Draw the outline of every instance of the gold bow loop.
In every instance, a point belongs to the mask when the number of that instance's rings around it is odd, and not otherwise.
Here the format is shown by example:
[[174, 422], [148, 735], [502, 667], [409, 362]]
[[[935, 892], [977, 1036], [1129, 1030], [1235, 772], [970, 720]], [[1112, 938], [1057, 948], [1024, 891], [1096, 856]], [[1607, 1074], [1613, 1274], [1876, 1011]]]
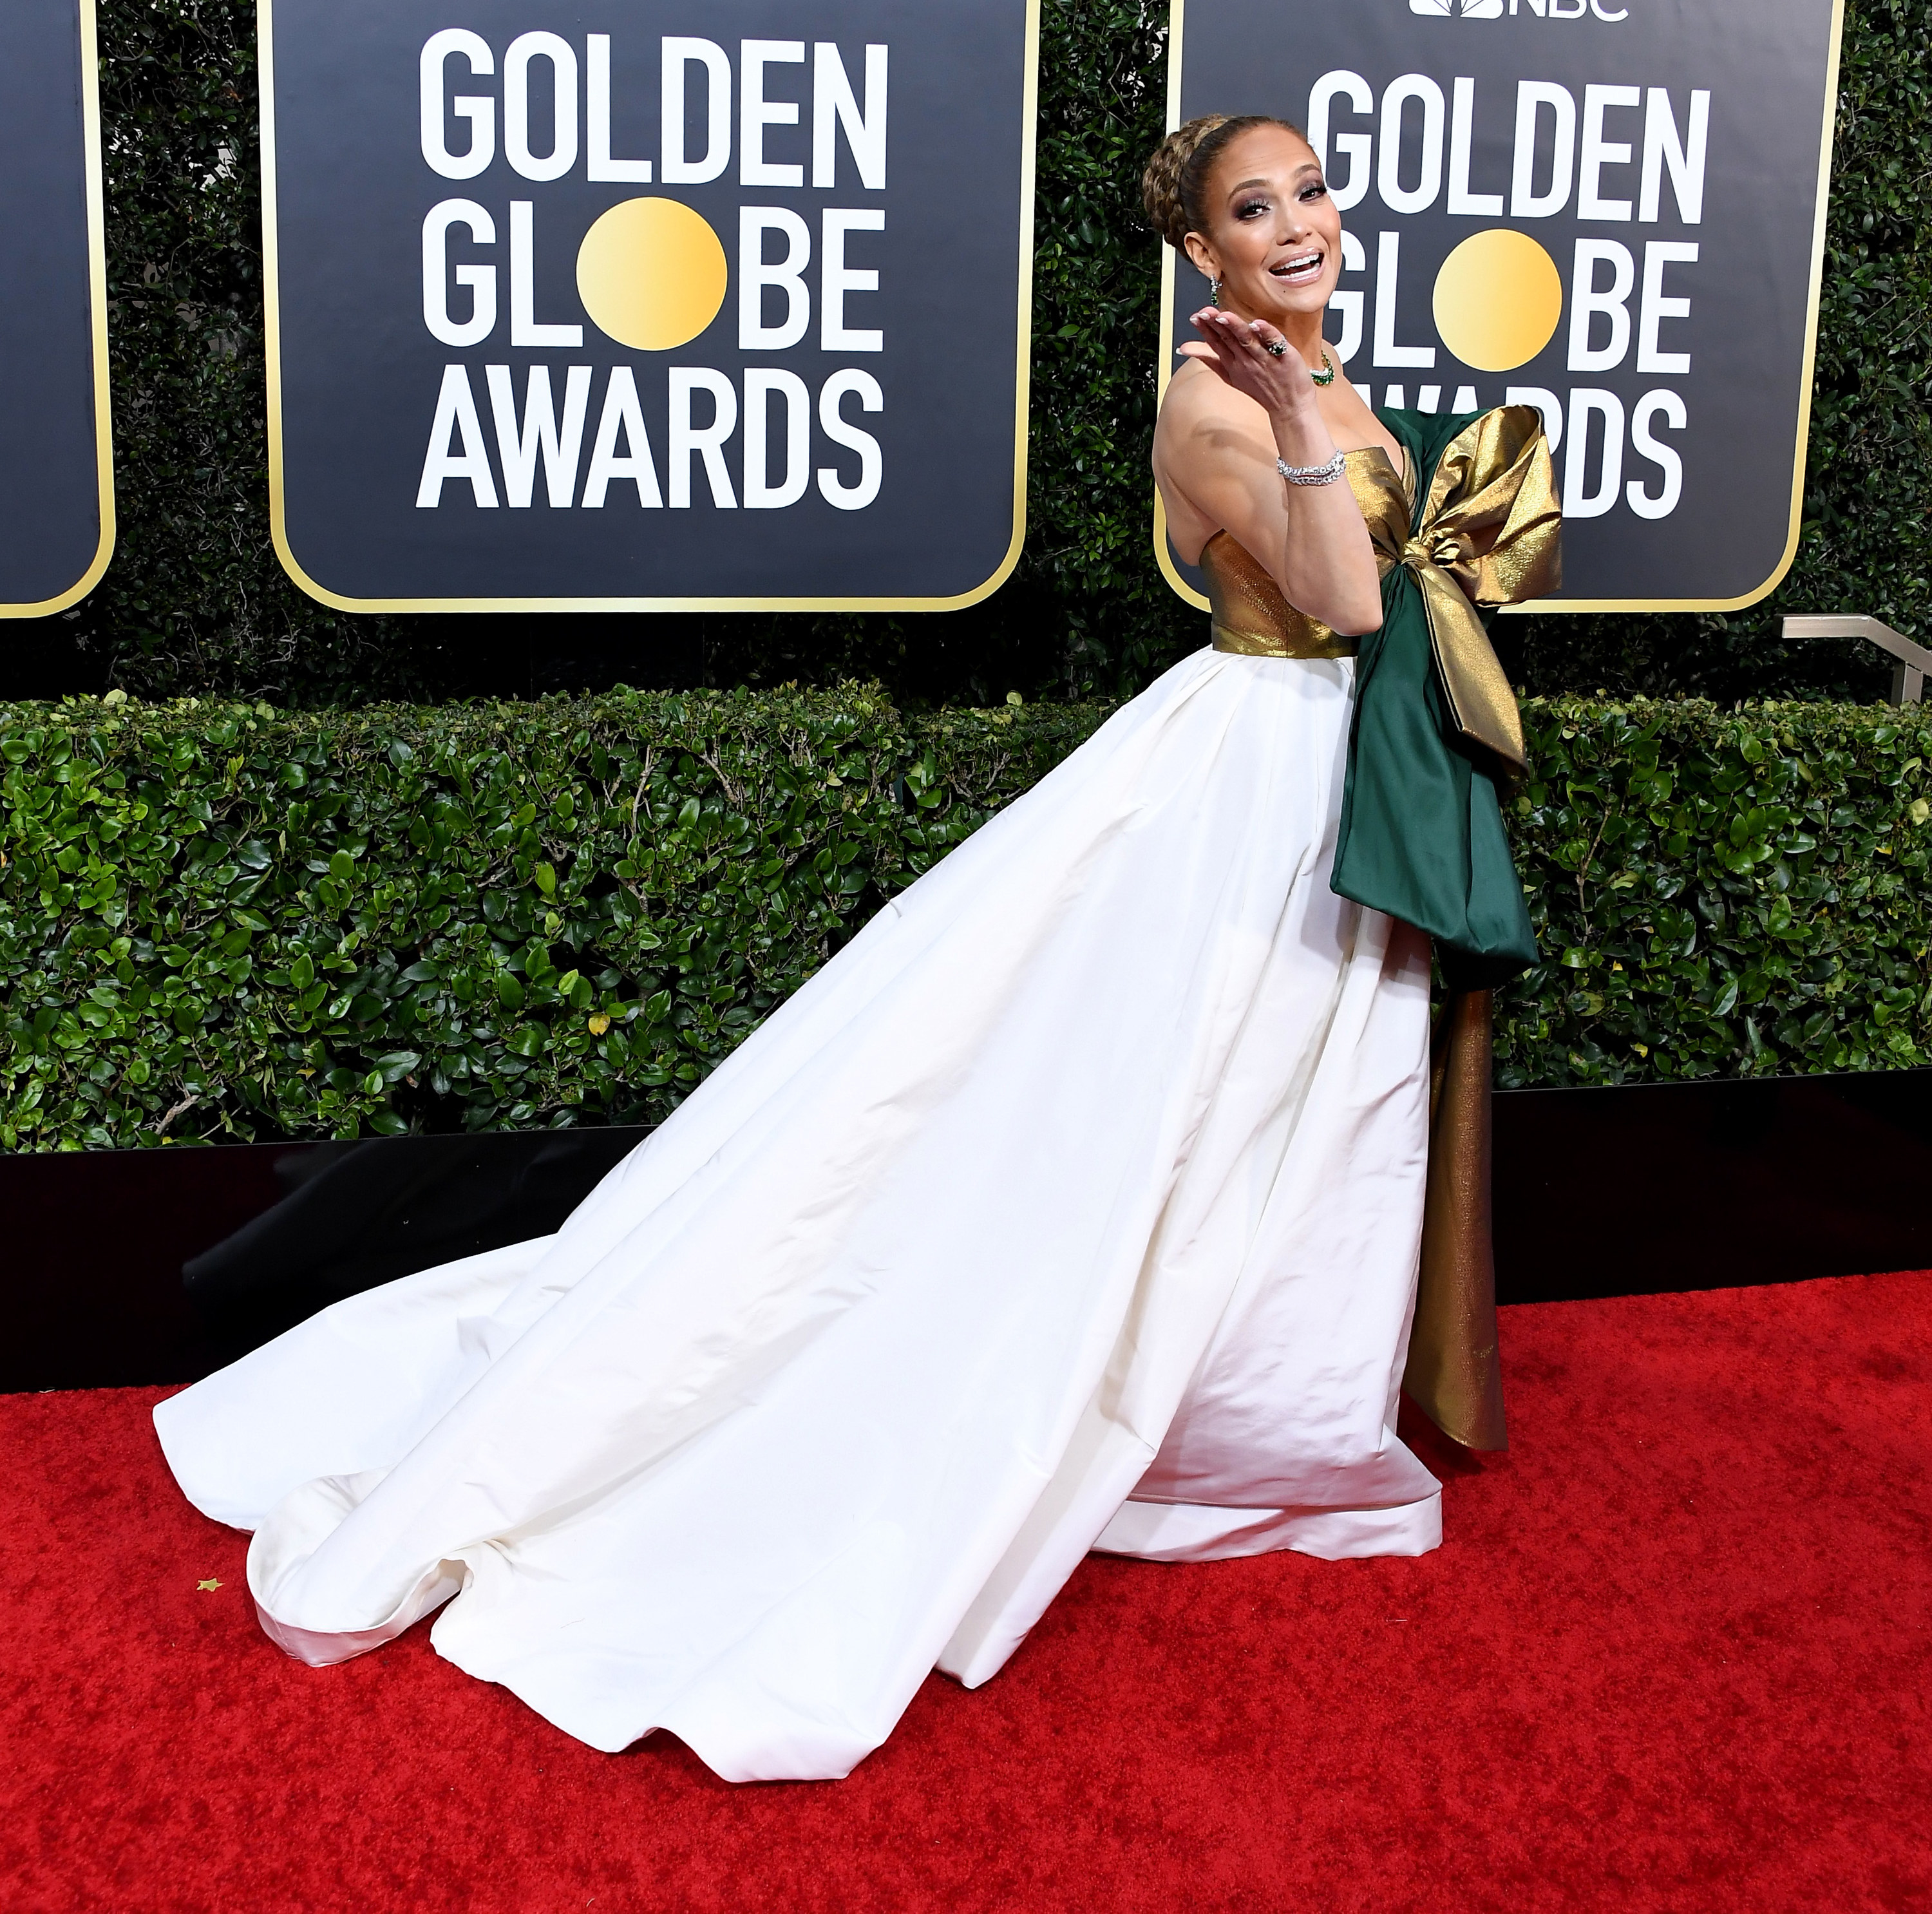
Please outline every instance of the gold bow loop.
[[1463, 736], [1480, 744], [1520, 773], [1528, 768], [1517, 703], [1474, 608], [1522, 602], [1552, 592], [1561, 583], [1560, 510], [1552, 465], [1539, 411], [1530, 406], [1505, 406], [1485, 414], [1452, 440], [1441, 456], [1412, 532], [1400, 548], [1378, 537], [1378, 560], [1384, 573], [1399, 564], [1412, 572], [1421, 589], [1435, 662], [1454, 722]]

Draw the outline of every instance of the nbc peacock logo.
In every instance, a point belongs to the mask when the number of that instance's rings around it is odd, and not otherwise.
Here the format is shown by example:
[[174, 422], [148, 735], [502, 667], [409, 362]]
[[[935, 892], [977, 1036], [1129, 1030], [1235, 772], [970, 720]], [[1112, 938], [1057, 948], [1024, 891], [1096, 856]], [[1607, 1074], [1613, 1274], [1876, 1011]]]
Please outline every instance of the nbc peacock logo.
[[1628, 19], [1628, 7], [1616, 12], [1606, 10], [1604, 0], [1408, 0], [1412, 14], [1432, 17], [1493, 19], [1524, 12], [1538, 18], [1561, 20], [1592, 17], [1610, 24]]

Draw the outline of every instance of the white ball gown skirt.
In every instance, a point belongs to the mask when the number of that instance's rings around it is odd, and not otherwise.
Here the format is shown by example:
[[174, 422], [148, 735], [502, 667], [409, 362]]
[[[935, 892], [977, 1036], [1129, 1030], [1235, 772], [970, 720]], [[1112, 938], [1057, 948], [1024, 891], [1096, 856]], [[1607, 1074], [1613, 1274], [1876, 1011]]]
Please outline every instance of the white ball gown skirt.
[[1426, 1156], [1429, 952], [1420, 935], [1330, 891], [1353, 663], [1202, 653], [1186, 659], [878, 916], [598, 1186], [558, 1234], [411, 1276], [339, 1304], [156, 1409], [166, 1460], [197, 1508], [254, 1534], [248, 1574], [265, 1629], [290, 1653], [320, 1665], [378, 1646], [440, 1604], [434, 1648], [593, 1747], [614, 1751], [662, 1727], [730, 1780], [841, 1777], [882, 1742], [935, 1665], [973, 1686], [998, 1671], [1089, 1550], [1189, 1561], [1288, 1547], [1326, 1557], [1422, 1552], [1440, 1540], [1438, 1485], [1393, 1432], [1418, 1264]]

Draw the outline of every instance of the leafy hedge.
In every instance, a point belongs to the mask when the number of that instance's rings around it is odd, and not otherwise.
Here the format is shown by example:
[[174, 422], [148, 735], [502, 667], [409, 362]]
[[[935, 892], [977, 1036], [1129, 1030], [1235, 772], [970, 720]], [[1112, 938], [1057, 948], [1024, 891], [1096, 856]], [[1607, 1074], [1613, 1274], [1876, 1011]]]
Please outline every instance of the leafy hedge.
[[635, 695], [494, 707], [382, 708], [304, 717], [245, 705], [94, 704], [0, 709], [0, 971], [9, 986], [0, 1065], [0, 1148], [124, 1145], [169, 1136], [249, 1138], [653, 1120], [665, 1112], [874, 908], [1086, 736], [1096, 715], [1082, 707], [958, 712], [909, 723], [873, 691], [816, 694]]
[[[872, 688], [818, 692], [610, 695], [512, 706], [286, 714], [259, 704], [106, 701], [0, 707], [0, 1148], [26, 1149], [650, 1120], [662, 1116], [883, 902], [1091, 734], [1103, 706], [1029, 706], [909, 716]], [[1499, 1082], [1525, 1084], [1904, 1065], [1932, 1060], [1932, 908], [1927, 902], [1928, 720], [1916, 712], [1786, 704], [1722, 714], [1707, 705], [1558, 701], [1526, 712], [1538, 772], [1514, 811], [1520, 854], [1549, 962], [1508, 994], [1499, 1016]]]
[[[1159, 248], [1142, 225], [1134, 182], [1163, 122], [1166, 7], [1162, 0], [1046, 0], [1042, 16], [1029, 537], [1016, 577], [983, 606], [954, 615], [344, 616], [304, 598], [281, 574], [269, 544], [266, 494], [254, 20], [253, 0], [102, 0], [99, 10], [120, 542], [103, 584], [67, 618], [10, 632], [0, 652], [0, 696], [124, 687], [141, 695], [266, 694], [286, 704], [511, 694], [614, 682], [756, 684], [877, 677], [899, 699], [997, 700], [1009, 689], [1074, 698], [1131, 692], [1199, 638], [1200, 621], [1160, 580], [1147, 540]], [[1743, 614], [1512, 619], [1502, 628], [1514, 676], [1533, 689], [1702, 693], [1726, 700], [1798, 691], [1864, 698], [1883, 682], [1874, 653], [1840, 643], [1785, 648], [1772, 637], [1779, 609], [1872, 611], [1910, 634], [1932, 629], [1932, 0], [1849, 0], [1804, 539], [1794, 576], [1774, 600]]]
[[1545, 964], [1504, 994], [1498, 1004], [1498, 1083], [1504, 1087], [1906, 1067], [1932, 1062], [1932, 717], [1921, 709], [1771, 703], [1725, 713], [1707, 704], [1640, 700], [1620, 705], [1568, 699], [1532, 703], [1525, 712], [1534, 776], [1515, 797], [1510, 821]]

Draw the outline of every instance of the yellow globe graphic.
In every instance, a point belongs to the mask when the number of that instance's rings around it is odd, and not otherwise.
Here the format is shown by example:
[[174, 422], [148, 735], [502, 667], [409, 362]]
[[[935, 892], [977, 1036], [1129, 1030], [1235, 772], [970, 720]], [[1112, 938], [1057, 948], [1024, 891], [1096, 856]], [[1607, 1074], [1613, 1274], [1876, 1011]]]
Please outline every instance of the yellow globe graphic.
[[700, 334], [715, 319], [725, 298], [728, 276], [725, 250], [715, 231], [700, 215], [680, 202], [657, 196], [628, 200], [608, 208], [593, 223], [580, 245], [576, 279], [584, 308], [602, 332], [620, 344], [638, 350], [664, 351], [686, 344]]
[[1433, 313], [1438, 336], [1456, 358], [1477, 370], [1497, 372], [1514, 370], [1532, 360], [1547, 345], [1560, 322], [1563, 301], [1562, 274], [1550, 254], [1533, 238], [1508, 228], [1498, 228], [1474, 234], [1456, 248], [1442, 264], [1434, 287]]

